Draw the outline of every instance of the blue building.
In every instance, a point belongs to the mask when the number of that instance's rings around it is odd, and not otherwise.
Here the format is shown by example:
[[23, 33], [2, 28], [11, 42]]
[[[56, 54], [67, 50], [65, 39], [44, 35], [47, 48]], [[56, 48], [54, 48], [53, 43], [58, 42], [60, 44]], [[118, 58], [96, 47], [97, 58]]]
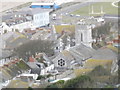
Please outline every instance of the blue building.
[[32, 3], [30, 7], [33, 8], [40, 8], [53, 9], [55, 10], [60, 8], [60, 6], [54, 3]]

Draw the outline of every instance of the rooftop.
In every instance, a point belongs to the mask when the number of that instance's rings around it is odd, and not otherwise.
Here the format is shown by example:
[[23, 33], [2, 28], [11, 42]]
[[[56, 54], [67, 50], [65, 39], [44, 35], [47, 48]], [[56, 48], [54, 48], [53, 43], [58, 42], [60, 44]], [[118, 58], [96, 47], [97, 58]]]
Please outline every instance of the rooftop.
[[32, 16], [39, 13], [49, 12], [52, 10], [48, 9], [35, 8], [33, 9], [29, 8], [29, 9], [16, 12], [12, 13], [2, 16], [2, 21], [7, 23], [9, 26], [9, 24], [13, 24], [14, 26], [14, 23], [20, 23], [30, 21], [32, 20]]
[[30, 5], [54, 5], [54, 3], [33, 3]]
[[101, 48], [97, 50], [94, 54], [92, 58], [94, 59], [101, 60], [116, 60], [117, 58], [117, 54], [110, 49], [109, 50], [109, 46], [108, 48], [106, 47], [102, 48]]

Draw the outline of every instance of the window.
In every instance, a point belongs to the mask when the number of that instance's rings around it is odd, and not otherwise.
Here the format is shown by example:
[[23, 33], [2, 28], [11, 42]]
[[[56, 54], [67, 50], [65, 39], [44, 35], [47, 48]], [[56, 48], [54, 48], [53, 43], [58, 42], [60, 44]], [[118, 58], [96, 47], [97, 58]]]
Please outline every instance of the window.
[[83, 34], [81, 32], [81, 41], [83, 41]]
[[51, 5], [50, 8], [53, 8], [53, 5]]
[[4, 30], [4, 34], [7, 33], [7, 30]]
[[56, 47], [56, 50], [58, 50], [58, 47]]
[[58, 65], [62, 67], [63, 66], [65, 65], [65, 60], [61, 59], [59, 60], [58, 61]]

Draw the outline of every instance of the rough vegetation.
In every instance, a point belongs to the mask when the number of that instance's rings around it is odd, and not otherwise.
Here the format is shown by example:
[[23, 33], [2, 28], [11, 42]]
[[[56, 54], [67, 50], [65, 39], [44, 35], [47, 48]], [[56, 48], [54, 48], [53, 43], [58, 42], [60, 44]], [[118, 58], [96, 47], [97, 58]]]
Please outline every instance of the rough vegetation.
[[67, 81], [66, 82], [62, 80], [61, 82], [61, 80], [57, 82], [47, 86], [45, 90], [47, 90], [49, 88], [101, 88], [99, 87], [104, 88], [115, 88], [115, 87], [114, 85], [118, 83], [118, 77], [116, 76], [112, 76], [109, 71], [102, 66], [98, 66], [96, 67], [89, 73], [85, 75], [80, 75], [75, 78], [71, 79]]

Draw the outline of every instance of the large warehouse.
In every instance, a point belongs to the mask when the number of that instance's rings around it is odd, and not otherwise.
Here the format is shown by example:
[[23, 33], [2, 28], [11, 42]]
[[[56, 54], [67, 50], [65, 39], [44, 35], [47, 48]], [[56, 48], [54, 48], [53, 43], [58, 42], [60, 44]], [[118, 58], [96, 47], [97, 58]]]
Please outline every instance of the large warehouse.
[[60, 8], [60, 6], [54, 3], [32, 3], [30, 7], [33, 8], [41, 8], [52, 9], [56, 9]]

